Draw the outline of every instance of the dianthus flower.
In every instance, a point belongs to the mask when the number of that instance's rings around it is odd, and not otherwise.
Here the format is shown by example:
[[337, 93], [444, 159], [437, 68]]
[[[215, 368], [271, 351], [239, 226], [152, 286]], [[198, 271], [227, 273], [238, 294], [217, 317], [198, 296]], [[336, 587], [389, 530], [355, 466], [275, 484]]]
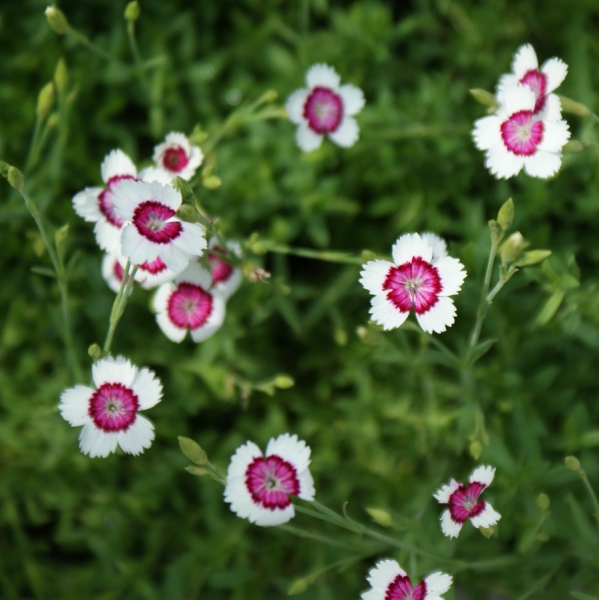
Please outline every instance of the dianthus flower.
[[[220, 292], [226, 300], [238, 289], [242, 282], [243, 276], [241, 269], [235, 267], [215, 254], [209, 253], [208, 257], [212, 278], [212, 287]], [[239, 257], [241, 253], [240, 245], [236, 242], [226, 242], [226, 249]], [[209, 248], [221, 253], [225, 253], [224, 249], [220, 247], [217, 239], [214, 236], [210, 241]]]
[[285, 523], [295, 516], [294, 507], [289, 496], [292, 495], [308, 501], [313, 501], [315, 492], [312, 477], [308, 468], [310, 461], [310, 448], [295, 435], [283, 434], [268, 442], [265, 458], [257, 445], [249, 441], [237, 449], [228, 467], [224, 498], [234, 513], [260, 526], [272, 526]]
[[113, 197], [114, 193], [120, 186], [122, 182], [129, 180], [135, 180], [137, 176], [137, 169], [129, 156], [119, 149], [114, 149], [104, 159], [101, 166], [101, 174], [105, 187], [89, 187], [78, 193], [73, 198], [73, 204], [75, 212], [87, 221], [96, 223], [94, 231], [98, 245], [104, 250], [111, 253], [121, 253], [121, 231], [124, 221], [114, 210]]
[[183, 133], [176, 132], [172, 132], [166, 135], [165, 141], [155, 147], [153, 158], [158, 168], [167, 172], [172, 179], [178, 176], [185, 180], [191, 179], [202, 162], [203, 158], [203, 154], [201, 150], [198, 146], [191, 145], [188, 139]]
[[567, 123], [562, 120], [550, 120], [543, 117], [543, 112], [535, 113], [537, 98], [535, 91], [526, 85], [517, 82], [516, 86], [505, 86], [498, 95], [500, 103], [497, 113], [477, 120], [472, 134], [477, 148], [485, 151], [485, 164], [489, 171], [498, 178], [509, 178], [517, 174], [524, 168], [528, 175], [545, 179], [555, 174], [561, 166], [561, 149], [570, 137]]
[[198, 264], [194, 262], [171, 282], [163, 284], [157, 291], [153, 303], [157, 322], [164, 334], [171, 340], [178, 343], [184, 339], [188, 330], [194, 342], [204, 341], [214, 334], [222, 325], [225, 315], [225, 300], [219, 290], [211, 289], [212, 279], [211, 274]]
[[512, 64], [512, 73], [501, 75], [498, 86], [498, 100], [504, 90], [513, 87], [519, 83], [528, 86], [535, 94], [535, 105], [532, 112], [544, 119], [553, 120], [561, 120], [561, 107], [559, 99], [553, 92], [562, 82], [566, 76], [568, 67], [561, 59], [554, 57], [546, 61], [539, 70], [536, 53], [530, 44], [525, 44], [520, 47], [514, 56]]
[[[364, 265], [361, 275], [360, 283], [373, 295], [370, 312], [373, 320], [387, 330], [399, 327], [406, 320], [413, 307], [418, 322], [424, 331], [441, 333], [454, 323], [456, 311], [453, 301], [449, 296], [457, 294], [466, 276], [463, 266], [459, 260], [446, 255], [444, 242], [437, 237], [431, 238], [432, 234], [423, 234], [424, 238], [416, 233], [402, 235], [396, 242], [392, 249], [393, 262], [382, 260], [370, 261]], [[441, 255], [435, 257], [433, 245]]]
[[365, 102], [362, 90], [350, 84], [340, 85], [340, 77], [333, 68], [325, 64], [315, 64], [308, 71], [306, 75], [307, 88], [296, 90], [287, 100], [286, 107], [290, 120], [297, 125], [296, 140], [299, 147], [306, 152], [319, 148], [325, 134], [335, 143], [342, 147], [351, 147], [359, 138], [359, 128], [354, 117], [363, 107]]
[[501, 517], [488, 502], [479, 500], [479, 496], [493, 481], [495, 469], [489, 466], [480, 466], [470, 476], [468, 486], [453, 479], [448, 484], [442, 487], [433, 495], [440, 504], [450, 505], [441, 516], [441, 527], [444, 534], [452, 538], [457, 538], [466, 520], [470, 519], [473, 526], [477, 528], [481, 527], [486, 528], [496, 524]]
[[452, 577], [441, 572], [436, 572], [429, 575], [421, 582], [413, 587], [410, 578], [395, 560], [388, 559], [379, 562], [370, 571], [367, 579], [372, 588], [361, 594], [362, 600], [442, 600], [441, 595], [448, 591], [452, 583]]
[[159, 258], [168, 268], [180, 273], [187, 265], [192, 256], [201, 256], [207, 244], [202, 228], [196, 224], [182, 221], [174, 216], [182, 203], [181, 193], [173, 187], [156, 182], [124, 181], [115, 192], [113, 198], [115, 212], [122, 220], [127, 222], [122, 231], [122, 255], [134, 264], [152, 263]]
[[150, 447], [155, 435], [153, 425], [138, 412], [155, 406], [162, 399], [162, 385], [153, 372], [145, 368], [139, 369], [123, 357], [107, 357], [96, 362], [92, 367], [92, 377], [96, 389], [81, 385], [65, 390], [61, 395], [61, 401], [59, 408], [64, 419], [74, 426], [83, 426], [79, 438], [79, 445], [82, 452], [92, 457], [107, 457], [119, 445], [124, 452], [135, 455]]

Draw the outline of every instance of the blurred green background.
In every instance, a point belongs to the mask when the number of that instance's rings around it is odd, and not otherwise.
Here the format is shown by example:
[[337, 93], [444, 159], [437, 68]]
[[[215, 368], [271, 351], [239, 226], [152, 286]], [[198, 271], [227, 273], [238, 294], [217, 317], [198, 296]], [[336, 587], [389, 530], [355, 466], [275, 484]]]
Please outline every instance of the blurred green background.
[[[39, 160], [26, 172], [27, 189], [52, 228], [70, 224], [65, 259], [75, 260], [70, 280], [70, 306], [78, 358], [85, 380], [91, 364], [86, 348], [105, 337], [113, 296], [100, 276], [101, 257], [90, 227], [74, 214], [70, 198], [83, 187], [100, 184], [100, 163], [109, 150], [120, 146], [140, 165], [148, 164], [154, 146], [170, 131], [215, 130], [232, 111], [273, 88], [281, 102], [304, 82], [304, 72], [314, 62], [326, 62], [364, 91], [368, 103], [358, 118], [362, 138], [346, 151], [325, 140], [321, 150], [303, 155], [294, 144], [295, 127], [286, 120], [259, 121], [230, 130], [207, 158], [223, 183], [217, 191], [198, 186], [195, 192], [229, 239], [247, 240], [254, 231], [265, 239], [301, 247], [387, 254], [400, 233], [429, 230], [444, 236], [470, 273], [457, 304], [458, 323], [439, 339], [460, 353], [472, 325], [489, 248], [487, 222], [510, 195], [516, 203], [515, 225], [534, 246], [554, 251], [546, 265], [520, 271], [492, 304], [482, 335], [500, 340], [476, 365], [472, 382], [458, 373], [419, 333], [405, 329], [384, 333], [368, 324], [369, 296], [357, 282], [360, 268], [274, 254], [248, 258], [273, 272], [269, 284], [245, 284], [229, 302], [225, 327], [207, 343], [174, 345], [161, 334], [149, 310], [150, 294], [136, 290], [117, 332], [112, 350], [156, 371], [166, 387], [163, 401], [148, 414], [156, 426], [156, 441], [143, 455], [89, 459], [77, 451], [78, 432], [59, 417], [59, 393], [75, 383], [66, 363], [57, 282], [31, 269], [50, 266], [38, 232], [19, 195], [0, 180], [1, 259], [0, 324], [0, 593], [1, 599], [251, 599], [284, 597], [291, 589], [306, 599], [357, 598], [367, 586], [364, 576], [378, 558], [394, 557], [416, 578], [441, 569], [454, 575], [455, 584], [445, 599], [565, 599], [573, 591], [599, 597], [599, 535], [591, 501], [578, 475], [562, 466], [564, 456], [576, 453], [595, 488], [599, 489], [599, 370], [599, 249], [595, 224], [599, 211], [598, 127], [593, 119], [567, 116], [573, 136], [587, 145], [583, 152], [566, 155], [559, 175], [549, 182], [520, 176], [502, 183], [491, 178], [469, 136], [473, 121], [486, 113], [467, 92], [471, 87], [492, 90], [520, 44], [532, 42], [541, 61], [559, 55], [570, 67], [560, 93], [595, 109], [599, 82], [599, 6], [596, 1], [417, 0], [340, 2], [331, 0], [143, 1], [136, 27], [147, 87], [137, 76], [126, 36], [125, 1], [62, 2], [68, 21], [113, 59], [101, 58], [70, 34], [59, 37], [46, 23], [43, 1], [4, 1], [0, 9], [0, 159], [24, 169], [32, 137], [38, 91], [51, 79], [61, 56], [67, 64], [69, 102], [49, 132]], [[338, 510], [346, 500], [350, 516], [371, 524], [367, 507], [385, 511], [380, 529], [424, 552], [399, 551], [298, 515], [290, 524], [302, 538], [280, 529], [261, 529], [237, 518], [223, 502], [220, 484], [186, 474], [176, 435], [195, 438], [223, 470], [235, 448], [249, 438], [263, 447], [270, 437], [294, 431], [312, 447], [317, 499]], [[496, 480], [485, 496], [503, 516], [491, 540], [467, 524], [456, 542], [442, 536], [433, 492], [452, 477], [464, 480], [478, 463], [497, 466]], [[248, 390], [281, 372], [294, 377], [296, 386], [269, 394]], [[472, 441], [483, 444], [479, 461], [468, 452]], [[550, 497], [549, 512], [537, 505], [540, 492]], [[429, 554], [460, 560], [449, 564]]]

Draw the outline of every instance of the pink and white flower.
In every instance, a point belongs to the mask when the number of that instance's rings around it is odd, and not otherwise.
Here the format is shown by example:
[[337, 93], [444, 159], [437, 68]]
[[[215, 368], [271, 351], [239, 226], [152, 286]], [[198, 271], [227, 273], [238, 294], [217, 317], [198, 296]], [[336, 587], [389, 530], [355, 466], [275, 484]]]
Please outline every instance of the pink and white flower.
[[307, 88], [296, 90], [287, 100], [286, 107], [290, 120], [297, 125], [296, 140], [299, 147], [306, 152], [319, 148], [325, 134], [335, 143], [342, 147], [351, 147], [359, 138], [359, 129], [354, 116], [360, 112], [365, 102], [362, 90], [350, 84], [340, 85], [340, 77], [332, 67], [322, 63], [311, 66], [306, 75]]
[[361, 594], [362, 600], [442, 600], [441, 595], [448, 591], [452, 584], [452, 577], [441, 572], [436, 572], [429, 575], [421, 582], [413, 586], [410, 578], [395, 560], [386, 559], [379, 562], [369, 572], [367, 579], [372, 588]]
[[154, 373], [146, 368], [139, 369], [123, 357], [107, 357], [96, 362], [92, 367], [92, 377], [96, 389], [79, 384], [62, 392], [59, 408], [64, 419], [74, 426], [83, 426], [79, 438], [79, 445], [82, 452], [92, 457], [105, 457], [116, 450], [117, 444], [126, 453], [136, 455], [142, 453], [144, 449], [149, 448], [154, 437], [154, 426], [144, 417], [139, 415], [139, 411], [148, 409], [156, 405], [162, 399], [162, 385]]
[[[119, 292], [124, 273], [126, 262], [126, 260], [116, 254], [106, 253], [103, 258], [101, 268], [102, 275], [110, 289], [116, 293]], [[143, 282], [144, 277], [139, 268], [135, 276], [135, 282], [139, 283]]]
[[453, 301], [450, 297], [458, 293], [466, 276], [462, 263], [457, 259], [444, 255], [438, 257], [434, 256], [433, 245], [440, 253], [442, 249], [438, 242], [425, 241], [418, 233], [402, 235], [396, 242], [392, 249], [393, 262], [382, 260], [370, 261], [364, 265], [361, 275], [360, 283], [373, 295], [370, 312], [372, 319], [386, 330], [396, 328], [403, 325], [413, 307], [418, 322], [424, 331], [441, 333], [454, 323], [456, 311]]
[[219, 291], [211, 288], [212, 278], [209, 272], [193, 261], [186, 270], [176, 277], [174, 281], [163, 285], [157, 290], [153, 303], [157, 322], [165, 335], [171, 340], [178, 343], [184, 339], [188, 330], [194, 342], [204, 341], [214, 334], [222, 325], [225, 315], [225, 299]]
[[[208, 264], [209, 262], [212, 278], [212, 287], [221, 293], [225, 300], [232, 296], [242, 283], [243, 277], [242, 270], [234, 266], [212, 253], [208, 253]], [[234, 253], [237, 257], [241, 257], [241, 246], [236, 242], [227, 242], [226, 247], [230, 252]], [[210, 241], [208, 248], [224, 254], [224, 249], [220, 247], [217, 238], [213, 237]]]
[[496, 114], [477, 120], [472, 134], [477, 148], [485, 151], [486, 160], [485, 165], [496, 178], [509, 178], [519, 173], [523, 167], [529, 176], [544, 178], [554, 175], [560, 169], [562, 156], [561, 149], [570, 137], [567, 123], [562, 120], [549, 120], [534, 112], [537, 98], [534, 91], [528, 86], [519, 83], [515, 86], [505, 87], [500, 94], [500, 106]]
[[73, 198], [73, 204], [75, 212], [87, 221], [96, 223], [94, 231], [98, 245], [104, 250], [111, 253], [121, 253], [121, 229], [125, 222], [115, 211], [113, 201], [114, 192], [119, 188], [122, 182], [129, 180], [135, 180], [137, 176], [137, 169], [129, 156], [119, 149], [114, 149], [104, 159], [101, 166], [101, 174], [105, 187], [89, 187], [78, 193]]
[[203, 158], [203, 154], [201, 150], [198, 146], [191, 145], [188, 139], [183, 133], [175, 132], [171, 132], [166, 136], [165, 141], [155, 147], [153, 158], [158, 168], [167, 172], [171, 178], [171, 180], [178, 176], [186, 180], [191, 179], [202, 162]]
[[485, 528], [495, 525], [501, 517], [488, 502], [479, 500], [480, 494], [492, 483], [496, 469], [489, 466], [480, 466], [471, 474], [468, 486], [453, 479], [448, 484], [442, 487], [434, 495], [435, 499], [441, 504], [449, 505], [449, 508], [441, 516], [441, 527], [444, 534], [452, 538], [457, 538], [466, 520], [470, 519], [473, 526], [477, 528], [481, 527]]
[[315, 493], [313, 481], [309, 468], [311, 451], [304, 441], [298, 440], [296, 435], [283, 434], [268, 442], [265, 457], [256, 444], [250, 441], [239, 447], [234, 454], [228, 467], [224, 498], [234, 513], [260, 526], [273, 526], [288, 522], [295, 515], [294, 506], [289, 496], [296, 496], [304, 500], [313, 501]]
[[561, 105], [558, 97], [552, 93], [562, 82], [566, 76], [568, 67], [561, 59], [554, 57], [546, 61], [539, 70], [536, 53], [530, 44], [525, 44], [520, 47], [514, 56], [512, 64], [512, 73], [503, 75], [499, 80], [498, 89], [499, 98], [505, 89], [515, 87], [518, 83], [528, 86], [535, 94], [535, 104], [533, 113], [544, 119], [557, 121], [561, 119]]
[[195, 224], [182, 221], [174, 216], [182, 203], [181, 193], [170, 185], [165, 186], [158, 182], [123, 181], [113, 195], [114, 209], [118, 217], [127, 223], [122, 229], [122, 255], [134, 264], [152, 263], [159, 258], [168, 268], [180, 273], [187, 265], [192, 256], [201, 256], [207, 245], [203, 229]]

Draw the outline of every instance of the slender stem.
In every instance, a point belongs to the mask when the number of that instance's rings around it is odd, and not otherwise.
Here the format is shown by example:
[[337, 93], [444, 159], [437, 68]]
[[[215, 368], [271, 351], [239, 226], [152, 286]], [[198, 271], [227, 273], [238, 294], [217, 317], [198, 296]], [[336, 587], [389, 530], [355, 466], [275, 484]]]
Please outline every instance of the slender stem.
[[131, 266], [129, 259], [125, 267], [120, 287], [114, 302], [109, 321], [109, 328], [103, 349], [103, 354], [107, 356], [110, 352], [111, 343], [118, 323], [125, 309], [128, 299], [131, 294], [135, 275], [139, 265], [135, 265], [130, 275], [129, 273]]
[[143, 66], [143, 62], [138, 47], [135, 34], [135, 26], [134, 21], [128, 20], [127, 25], [127, 34], [130, 47], [135, 63], [136, 72], [144, 88], [145, 92], [149, 95], [149, 91], [150, 89]]
[[301, 248], [293, 247], [266, 240], [260, 240], [259, 244], [263, 247], [264, 251], [283, 254], [292, 255], [328, 262], [357, 265], [363, 265], [364, 259], [360, 256], [353, 256], [347, 253], [331, 251], [322, 251], [305, 248]]
[[40, 214], [37, 207], [24, 189], [20, 187], [19, 191], [25, 202], [26, 207], [35, 221], [53, 266], [61, 295], [61, 300], [63, 320], [63, 336], [69, 365], [73, 378], [77, 381], [82, 381], [82, 373], [75, 353], [69, 315], [68, 304], [68, 290], [67, 275], [59, 252], [50, 241]]
[[456, 355], [436, 337], [426, 332], [420, 327], [411, 322], [407, 321], [402, 325], [402, 330], [409, 330], [418, 333], [424, 337], [433, 345], [438, 349], [450, 360], [457, 365], [458, 363], [458, 359]]
[[592, 501], [595, 511], [594, 515], [599, 525], [599, 502], [595, 493], [588, 479], [586, 472], [580, 467], [577, 472], [580, 476], [584, 484], [588, 491]]
[[69, 33], [79, 42], [85, 46], [91, 51], [102, 58], [110, 61], [114, 61], [114, 57], [102, 49], [91, 42], [90, 42], [88, 38], [81, 33], [70, 25], [69, 28]]
[[42, 121], [37, 114], [36, 117], [32, 139], [28, 156], [25, 164], [24, 173], [27, 174], [36, 161], [39, 153], [40, 143], [40, 139], [42, 132]]

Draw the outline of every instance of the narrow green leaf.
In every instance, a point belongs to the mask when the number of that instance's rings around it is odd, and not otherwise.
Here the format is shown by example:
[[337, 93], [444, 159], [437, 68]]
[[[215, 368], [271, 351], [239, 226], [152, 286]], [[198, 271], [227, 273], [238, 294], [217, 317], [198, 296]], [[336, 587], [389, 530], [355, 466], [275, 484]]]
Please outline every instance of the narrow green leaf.
[[490, 338], [479, 343], [474, 349], [470, 363], [472, 365], [476, 363], [481, 357], [485, 355], [498, 340], [495, 338]]
[[563, 290], [556, 290], [548, 299], [537, 316], [534, 323], [537, 326], [542, 326], [548, 323], [553, 317], [561, 305], [563, 301], [565, 294]]
[[599, 600], [596, 596], [591, 596], [583, 593], [577, 592], [571, 591], [573, 592], [570, 592], [571, 596], [572, 596], [578, 600]]

